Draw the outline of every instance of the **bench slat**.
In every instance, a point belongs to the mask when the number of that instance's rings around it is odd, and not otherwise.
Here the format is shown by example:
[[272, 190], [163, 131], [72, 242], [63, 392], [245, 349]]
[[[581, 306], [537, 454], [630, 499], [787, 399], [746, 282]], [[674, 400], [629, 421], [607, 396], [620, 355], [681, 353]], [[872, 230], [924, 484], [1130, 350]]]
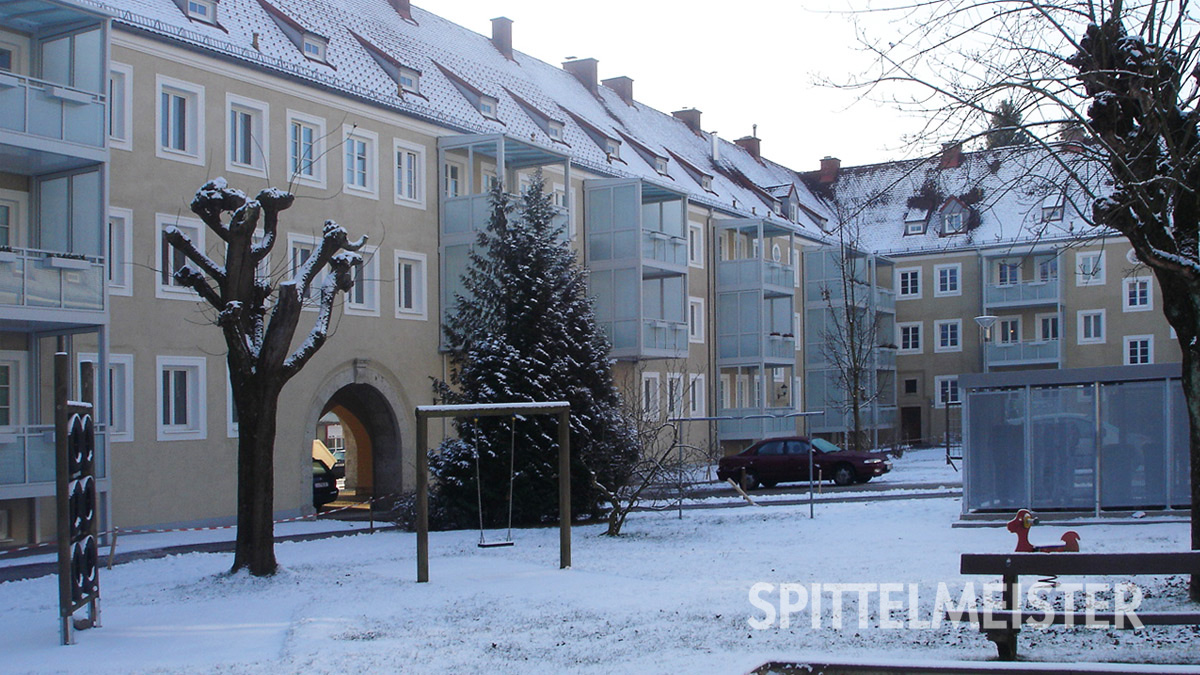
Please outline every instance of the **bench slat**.
[[[1200, 613], [1192, 612], [1138, 612], [1133, 613], [1143, 625], [1200, 625]], [[1014, 621], [1019, 621], [1015, 627], [1020, 628], [1036, 628], [1036, 624], [1031, 626], [1024, 623], [1028, 619], [1040, 620], [1042, 616], [1038, 611], [1028, 611], [1019, 613], [1007, 610], [991, 610], [991, 620], [998, 627], [1013, 627]], [[1057, 610], [1049, 622], [1058, 625], [1067, 625], [1067, 615], [1072, 618], [1071, 623], [1076, 626], [1084, 627], [1088, 616], [1083, 612], [1073, 612], [1069, 615]], [[1107, 623], [1110, 628], [1114, 626], [1117, 616], [1115, 612], [1094, 612], [1093, 617], [1094, 621]], [[946, 620], [957, 620], [977, 623], [985, 618], [985, 613], [980, 609], [974, 618], [964, 614], [960, 620], [948, 612], [942, 617]], [[1129, 619], [1130, 615], [1124, 615], [1119, 628], [1134, 628]]]
[[962, 574], [1027, 575], [1133, 575], [1156, 574], [1200, 574], [1200, 551], [1149, 553], [1028, 553], [986, 554], [963, 553], [961, 557], [960, 570]]

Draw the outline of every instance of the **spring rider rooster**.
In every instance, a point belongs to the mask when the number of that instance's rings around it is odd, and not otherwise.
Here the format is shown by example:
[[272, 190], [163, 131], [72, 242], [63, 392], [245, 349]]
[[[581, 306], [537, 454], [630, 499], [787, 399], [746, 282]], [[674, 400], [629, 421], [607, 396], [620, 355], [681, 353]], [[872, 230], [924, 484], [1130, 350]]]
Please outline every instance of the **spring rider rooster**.
[[1007, 523], [1007, 530], [1017, 535], [1018, 540], [1015, 552], [1078, 552], [1080, 536], [1074, 531], [1068, 531], [1063, 534], [1061, 544], [1045, 546], [1036, 546], [1031, 544], [1028, 537], [1029, 531], [1037, 521], [1032, 512], [1026, 509], [1021, 509], [1012, 520]]

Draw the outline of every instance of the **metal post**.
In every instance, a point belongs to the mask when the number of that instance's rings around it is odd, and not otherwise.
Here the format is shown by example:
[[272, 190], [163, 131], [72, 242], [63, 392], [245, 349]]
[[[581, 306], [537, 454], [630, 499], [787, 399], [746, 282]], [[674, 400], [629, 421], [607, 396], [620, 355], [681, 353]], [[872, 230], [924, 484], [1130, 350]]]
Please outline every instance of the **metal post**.
[[560, 534], [560, 569], [566, 569], [571, 567], [571, 517], [570, 448], [570, 412], [568, 408], [559, 413], [559, 500], [560, 522], [559, 526]]
[[429, 581], [428, 491], [428, 467], [427, 418], [417, 410], [416, 417], [416, 457], [417, 523], [417, 583], [424, 583]]
[[71, 584], [71, 542], [68, 483], [69, 479], [68, 442], [67, 433], [69, 422], [67, 402], [69, 398], [69, 357], [66, 351], [66, 338], [60, 335], [57, 339], [57, 351], [54, 356], [54, 405], [56, 472], [56, 505], [60, 623], [60, 644], [65, 645], [73, 644], [72, 625], [72, 615], [69, 609], [72, 603]]

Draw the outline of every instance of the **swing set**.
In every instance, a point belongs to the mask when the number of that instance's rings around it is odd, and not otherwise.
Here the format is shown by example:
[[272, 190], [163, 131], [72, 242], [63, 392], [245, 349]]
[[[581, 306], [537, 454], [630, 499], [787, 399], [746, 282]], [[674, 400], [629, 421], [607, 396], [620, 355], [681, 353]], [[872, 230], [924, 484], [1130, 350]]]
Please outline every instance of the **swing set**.
[[450, 405], [418, 406], [415, 411], [417, 444], [416, 451], [417, 529], [417, 582], [429, 582], [428, 473], [428, 420], [432, 418], [470, 418], [476, 421], [479, 417], [510, 416], [510, 453], [508, 507], [508, 532], [505, 540], [488, 542], [485, 536], [482, 503], [482, 489], [477, 440], [475, 447], [475, 468], [480, 521], [479, 548], [512, 546], [513, 489], [515, 452], [515, 415], [557, 414], [559, 423], [558, 434], [559, 455], [558, 462], [559, 532], [560, 569], [571, 567], [570, 502], [570, 403], [560, 402], [475, 405]]

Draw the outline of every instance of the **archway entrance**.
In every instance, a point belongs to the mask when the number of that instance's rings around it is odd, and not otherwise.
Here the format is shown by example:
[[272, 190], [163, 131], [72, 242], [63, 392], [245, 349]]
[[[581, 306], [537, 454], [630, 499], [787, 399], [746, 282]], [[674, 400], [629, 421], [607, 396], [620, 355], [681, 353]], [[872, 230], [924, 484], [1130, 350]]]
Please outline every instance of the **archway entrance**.
[[356, 383], [344, 386], [333, 394], [322, 409], [316, 437], [327, 445], [334, 454], [345, 461], [345, 477], [340, 499], [352, 501], [365, 501], [377, 496], [399, 493], [402, 487], [400, 434], [396, 417], [386, 398], [374, 386]]

